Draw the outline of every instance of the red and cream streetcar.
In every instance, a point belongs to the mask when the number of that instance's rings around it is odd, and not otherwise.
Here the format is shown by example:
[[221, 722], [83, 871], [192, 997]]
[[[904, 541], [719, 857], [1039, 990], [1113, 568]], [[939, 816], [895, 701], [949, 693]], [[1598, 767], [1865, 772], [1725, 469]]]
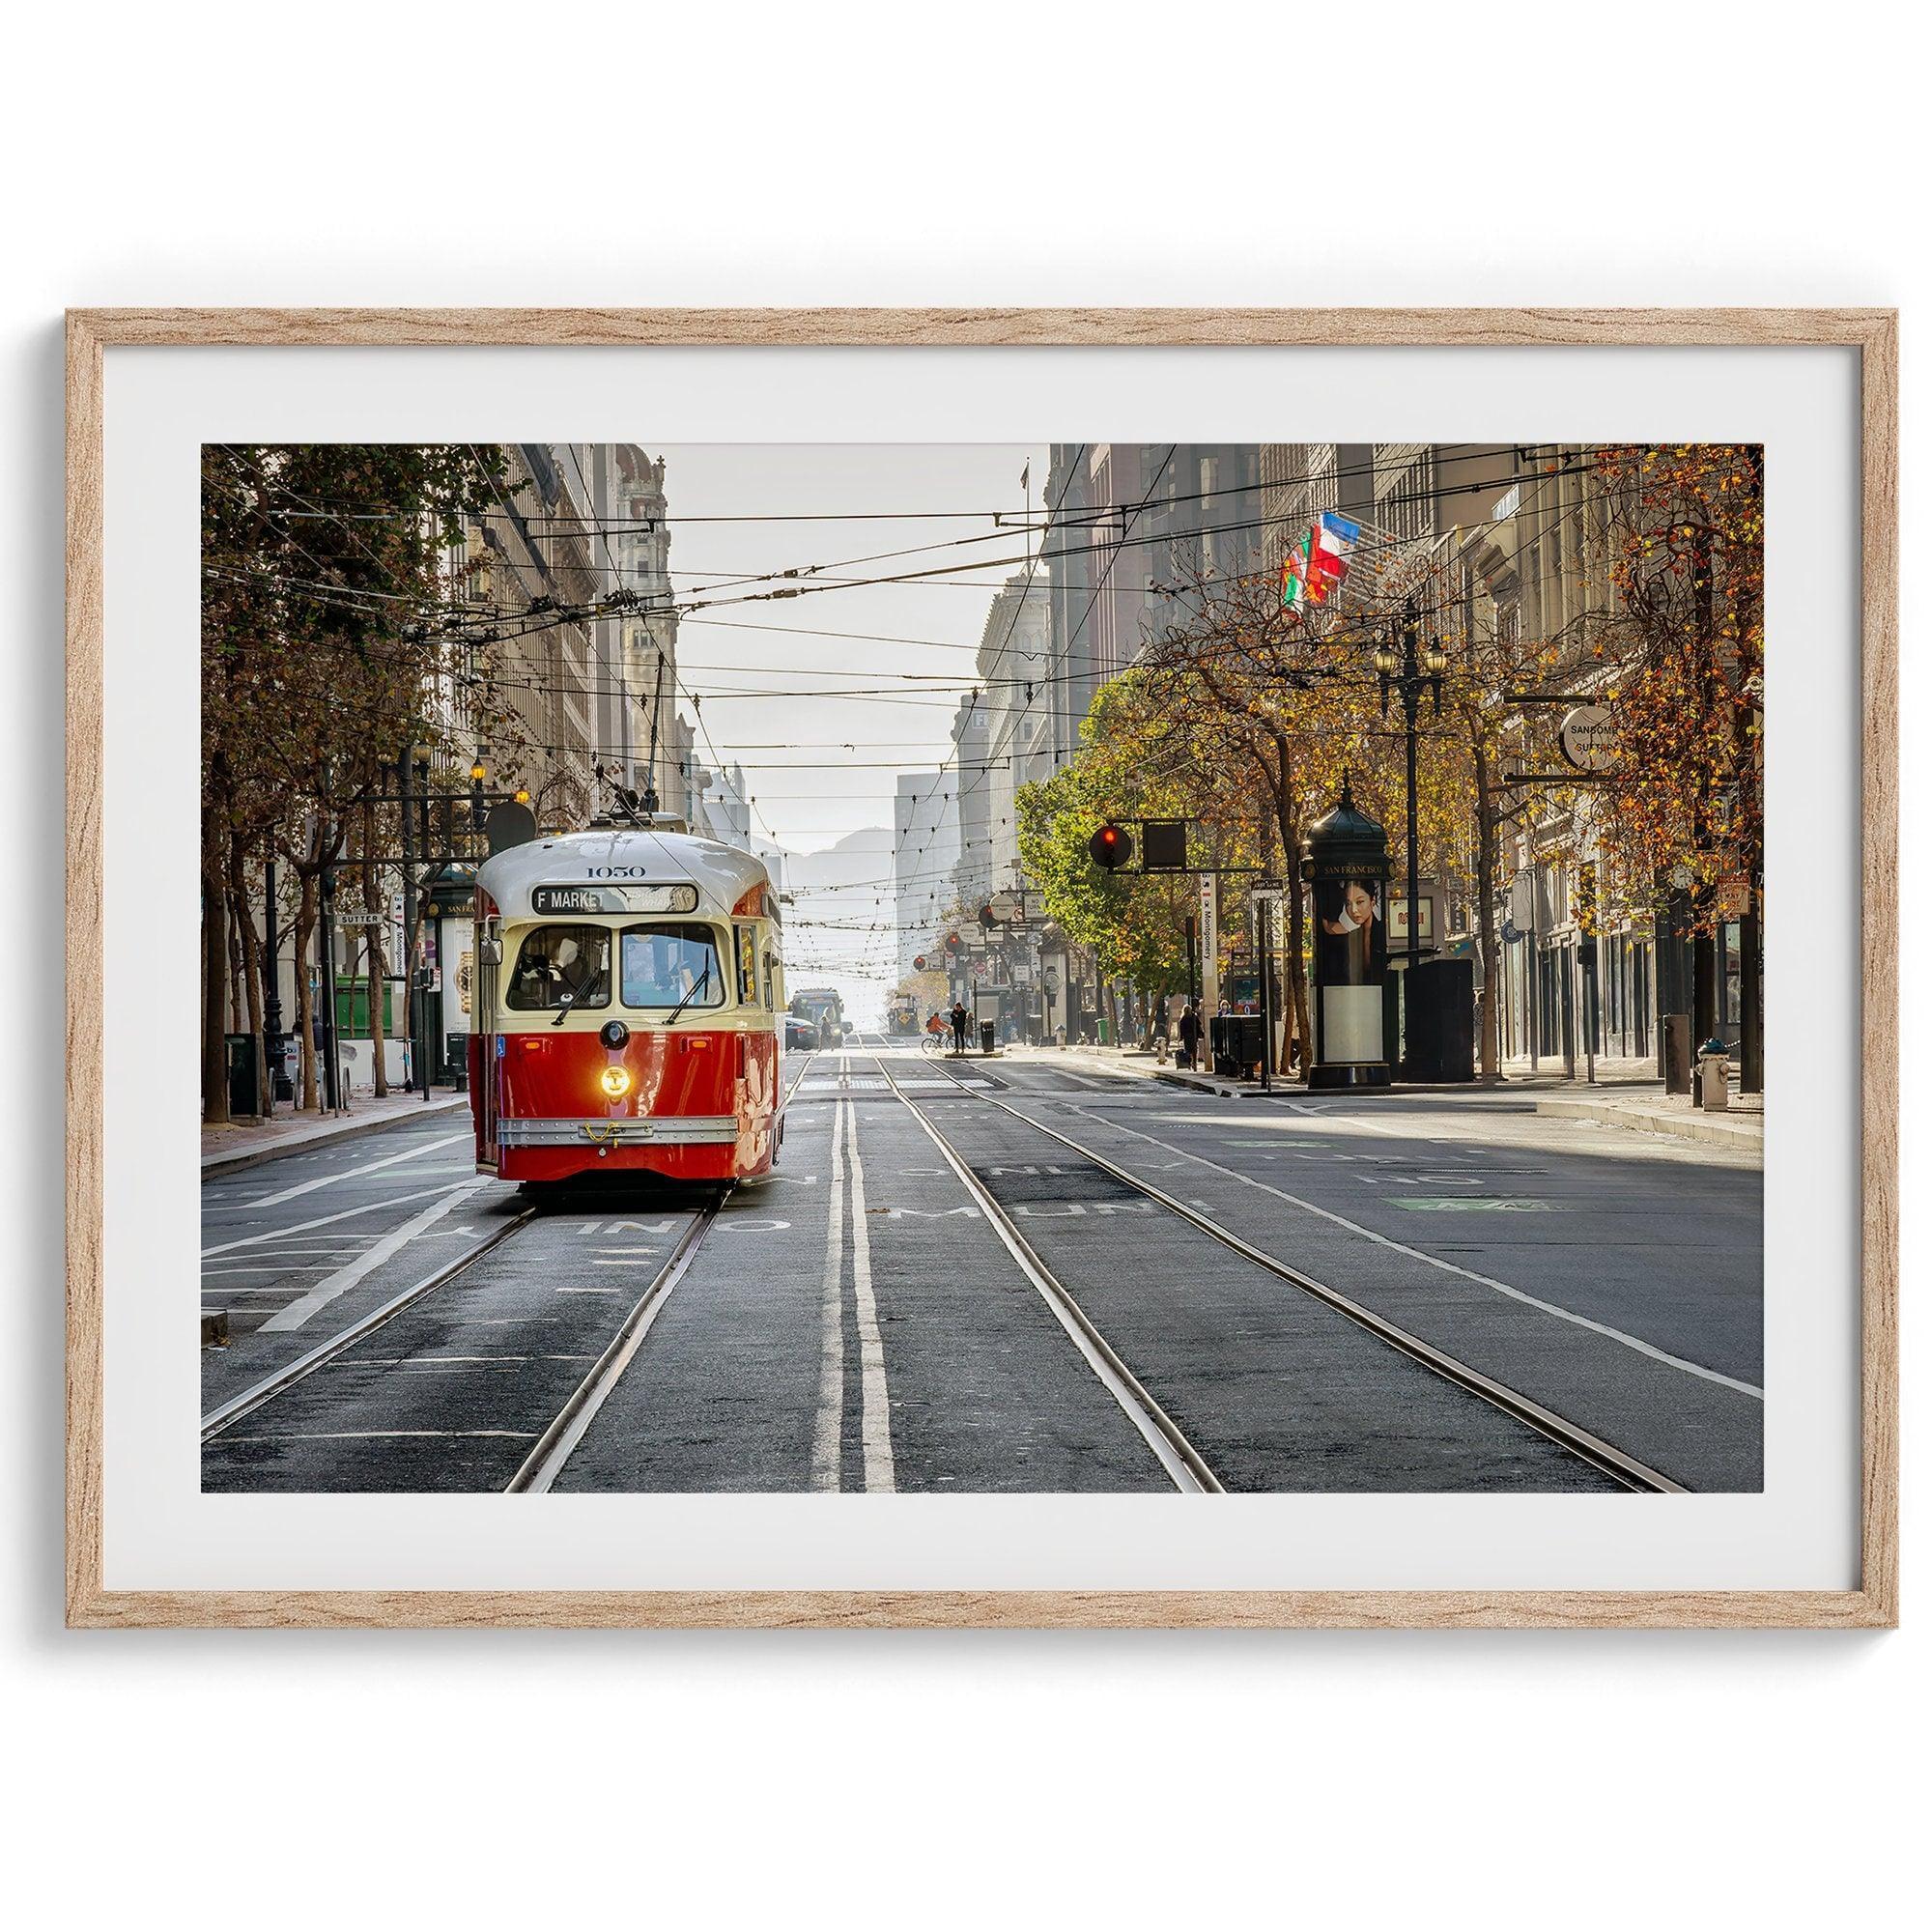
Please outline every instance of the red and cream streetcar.
[[475, 990], [469, 1067], [478, 1169], [507, 1180], [547, 1184], [597, 1173], [649, 1174], [683, 1182], [740, 1182], [769, 1175], [782, 1135], [781, 1066], [783, 1009], [778, 899], [764, 866], [753, 854], [668, 828], [623, 826], [533, 839], [492, 857], [477, 871]]

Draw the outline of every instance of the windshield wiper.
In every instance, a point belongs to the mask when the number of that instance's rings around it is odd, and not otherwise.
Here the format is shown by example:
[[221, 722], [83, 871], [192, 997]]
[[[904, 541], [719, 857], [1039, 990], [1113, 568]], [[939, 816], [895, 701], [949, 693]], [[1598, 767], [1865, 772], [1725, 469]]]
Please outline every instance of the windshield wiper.
[[566, 987], [560, 994], [557, 1014], [551, 1024], [554, 1028], [560, 1026], [581, 997], [586, 997], [594, 988], [598, 975], [592, 974], [584, 983], [575, 988]]
[[666, 1027], [674, 1025], [688, 1006], [708, 983], [712, 972], [708, 962], [703, 968], [698, 979], [668, 1014], [665, 1022]]

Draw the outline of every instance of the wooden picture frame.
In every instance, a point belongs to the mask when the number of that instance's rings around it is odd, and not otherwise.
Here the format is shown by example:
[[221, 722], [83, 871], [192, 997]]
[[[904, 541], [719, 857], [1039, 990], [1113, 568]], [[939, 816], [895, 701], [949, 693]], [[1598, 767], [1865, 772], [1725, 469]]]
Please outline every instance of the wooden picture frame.
[[108, 1589], [103, 1580], [103, 1108], [98, 1086], [83, 1077], [103, 998], [103, 355], [110, 349], [163, 346], [528, 346], [759, 345], [1832, 347], [1856, 351], [1861, 371], [1862, 905], [1892, 903], [1897, 888], [1897, 319], [1882, 309], [1545, 310], [1145, 309], [1131, 310], [121, 309], [71, 311], [67, 326], [67, 1621], [76, 1627], [206, 1626], [1135, 1627], [1884, 1627], [1898, 1621], [1898, 1152], [1897, 1003], [1888, 929], [1867, 916], [1862, 933], [1861, 1577], [1848, 1590], [1570, 1591], [1120, 1591], [213, 1592]]

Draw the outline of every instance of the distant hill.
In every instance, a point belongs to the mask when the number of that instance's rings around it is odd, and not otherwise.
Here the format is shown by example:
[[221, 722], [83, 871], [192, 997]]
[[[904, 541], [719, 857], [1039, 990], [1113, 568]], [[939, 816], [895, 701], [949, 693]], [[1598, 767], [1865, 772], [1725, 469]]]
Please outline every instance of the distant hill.
[[787, 850], [784, 855], [786, 888], [797, 891], [836, 886], [857, 886], [869, 881], [884, 881], [877, 890], [889, 896], [892, 868], [892, 834], [887, 828], [867, 828], [853, 832], [822, 851], [803, 854]]
[[[833, 961], [871, 960], [877, 973], [889, 976], [894, 962], [892, 833], [884, 827], [860, 829], [816, 853], [783, 853], [784, 891], [793, 902], [784, 909], [790, 929], [786, 942], [788, 984], [829, 984], [838, 988], [848, 1020], [867, 1030], [881, 1025], [890, 978], [840, 970]], [[884, 925], [883, 936], [869, 936], [857, 928], [869, 921]], [[845, 930], [814, 925], [809, 921], [838, 919]], [[827, 892], [833, 886], [851, 890]]]

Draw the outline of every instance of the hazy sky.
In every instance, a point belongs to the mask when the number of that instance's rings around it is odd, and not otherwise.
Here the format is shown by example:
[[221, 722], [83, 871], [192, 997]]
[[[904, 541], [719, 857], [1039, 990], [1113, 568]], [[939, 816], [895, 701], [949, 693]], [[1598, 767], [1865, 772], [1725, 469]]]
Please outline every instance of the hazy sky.
[[[1027, 504], [1020, 474], [1030, 459], [1034, 510], [1039, 512], [1046, 481], [1047, 445], [656, 445], [652, 446], [666, 461], [672, 584], [681, 601], [702, 599], [717, 608], [684, 616], [678, 639], [680, 678], [721, 757], [744, 762], [756, 830], [795, 852], [818, 852], [869, 829], [855, 845], [874, 861], [854, 875], [881, 882], [879, 890], [799, 895], [788, 934], [791, 985], [831, 980], [867, 1018], [878, 1014], [892, 970], [892, 824], [896, 773], [943, 761], [957, 697], [975, 683], [974, 662], [994, 590], [1023, 564], [1032, 540], [1021, 531], [997, 532], [995, 512], [1021, 522]], [[942, 569], [939, 579], [920, 583], [836, 585], [777, 602], [724, 602], [778, 586], [724, 580], [814, 567], [826, 579]], [[879, 553], [943, 546], [889, 559]]]

